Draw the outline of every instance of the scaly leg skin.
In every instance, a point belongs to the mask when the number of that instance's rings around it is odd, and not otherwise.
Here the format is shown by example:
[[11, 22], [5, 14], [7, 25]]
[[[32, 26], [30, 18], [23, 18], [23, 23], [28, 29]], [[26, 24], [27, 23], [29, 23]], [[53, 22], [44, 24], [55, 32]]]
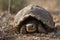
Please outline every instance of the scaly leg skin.
[[38, 32], [41, 33], [48, 33], [46, 31], [40, 23], [38, 26]]
[[26, 34], [26, 31], [25, 26], [22, 26], [20, 30], [20, 34]]

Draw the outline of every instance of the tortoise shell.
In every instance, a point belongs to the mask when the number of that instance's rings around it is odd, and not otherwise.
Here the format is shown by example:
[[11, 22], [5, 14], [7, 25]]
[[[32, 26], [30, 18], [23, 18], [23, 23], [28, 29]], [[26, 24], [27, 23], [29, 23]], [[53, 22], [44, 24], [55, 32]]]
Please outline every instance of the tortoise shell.
[[37, 18], [35, 19], [39, 20], [44, 24], [48, 26], [48, 28], [54, 28], [55, 27], [54, 23], [53, 18], [50, 13], [51, 12], [49, 12], [43, 8], [37, 5], [33, 4], [29, 5], [26, 7], [22, 9], [16, 14], [14, 22], [14, 27], [17, 27], [20, 23], [21, 25], [21, 21], [22, 22], [31, 16], [32, 17]]

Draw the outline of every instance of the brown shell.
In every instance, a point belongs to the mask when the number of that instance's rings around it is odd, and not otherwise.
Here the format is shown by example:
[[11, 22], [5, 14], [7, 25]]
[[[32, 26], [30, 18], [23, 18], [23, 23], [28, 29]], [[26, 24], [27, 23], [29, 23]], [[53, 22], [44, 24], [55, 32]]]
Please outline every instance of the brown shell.
[[14, 23], [14, 27], [19, 26], [17, 25], [21, 24], [22, 20], [23, 21], [30, 16], [31, 16], [39, 20], [40, 20], [50, 28], [54, 28], [55, 27], [52, 16], [51, 15], [48, 11], [41, 7], [37, 5], [32, 4], [30, 5], [29, 5], [18, 12], [15, 17]]

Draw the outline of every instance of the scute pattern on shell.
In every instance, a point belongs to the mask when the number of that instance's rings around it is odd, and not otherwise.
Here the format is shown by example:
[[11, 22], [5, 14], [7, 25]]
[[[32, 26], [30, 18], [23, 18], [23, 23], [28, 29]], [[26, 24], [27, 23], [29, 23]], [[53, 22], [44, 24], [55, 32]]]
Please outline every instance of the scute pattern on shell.
[[31, 4], [29, 5], [18, 12], [15, 17], [14, 23], [14, 27], [15, 27], [21, 23], [23, 21], [30, 16], [34, 17], [39, 20], [40, 20], [50, 28], [54, 28], [55, 27], [52, 16], [51, 15], [48, 11], [43, 8], [39, 6], [34, 4]]

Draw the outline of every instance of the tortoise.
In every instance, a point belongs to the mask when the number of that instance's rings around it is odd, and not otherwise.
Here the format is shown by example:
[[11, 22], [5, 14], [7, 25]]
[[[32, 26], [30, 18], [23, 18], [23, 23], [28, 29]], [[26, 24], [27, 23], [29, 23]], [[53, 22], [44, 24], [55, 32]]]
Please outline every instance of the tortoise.
[[31, 4], [27, 6], [20, 10], [16, 15], [14, 20], [14, 24], [13, 27], [17, 29], [19, 33], [25, 34], [26, 33], [36, 33], [34, 32], [41, 33], [45, 33], [52, 32], [53, 31], [55, 27], [55, 22], [54, 24], [53, 18], [50, 13], [51, 12], [49, 12], [45, 9], [42, 7], [35, 4]]

